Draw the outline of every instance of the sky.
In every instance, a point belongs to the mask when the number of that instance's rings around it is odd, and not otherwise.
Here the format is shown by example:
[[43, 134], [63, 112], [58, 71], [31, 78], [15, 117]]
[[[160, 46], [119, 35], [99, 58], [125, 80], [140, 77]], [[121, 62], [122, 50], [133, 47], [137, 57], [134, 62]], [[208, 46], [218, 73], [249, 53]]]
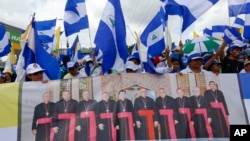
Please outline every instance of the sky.
[[[39, 21], [48, 20], [52, 19], [57, 18], [57, 26], [61, 26], [62, 31], [63, 29], [63, 20], [64, 11], [66, 0], [0, 0], [0, 21], [20, 28], [25, 29], [29, 23], [34, 12], [36, 13], [36, 20]], [[228, 12], [228, 4], [227, 0], [220, 0], [215, 6], [211, 8], [181, 34], [181, 19], [177, 16], [173, 16], [169, 17], [168, 23], [168, 27], [171, 33], [172, 41], [177, 43], [181, 40], [184, 41], [193, 37], [193, 31], [197, 32], [201, 36], [204, 28], [210, 28], [214, 25], [230, 25], [231, 19], [229, 21]], [[121, 4], [127, 29], [127, 44], [131, 45], [135, 43], [134, 32], [135, 31], [139, 33], [143, 31], [147, 24], [156, 13], [158, 8], [161, 4], [160, 0], [121, 0]], [[89, 29], [85, 29], [80, 31], [79, 36], [81, 46], [86, 47], [93, 47], [95, 34], [104, 8], [107, 0], [85, 0], [86, 4], [89, 21]], [[76, 33], [67, 39], [63, 34], [61, 40], [61, 46], [64, 47], [66, 46], [66, 41], [68, 40], [70, 45], [71, 45], [76, 35]]]

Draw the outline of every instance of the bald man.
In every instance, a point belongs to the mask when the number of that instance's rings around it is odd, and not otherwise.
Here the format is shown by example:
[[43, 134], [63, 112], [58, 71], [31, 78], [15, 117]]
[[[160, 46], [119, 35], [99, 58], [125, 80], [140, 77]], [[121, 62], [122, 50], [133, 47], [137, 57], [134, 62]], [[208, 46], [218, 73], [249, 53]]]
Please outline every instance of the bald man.
[[55, 103], [51, 102], [51, 97], [49, 92], [45, 92], [42, 96], [42, 98], [43, 102], [37, 105], [36, 106], [34, 112], [33, 120], [32, 125], [32, 134], [36, 136], [36, 141], [42, 141], [49, 140], [50, 138], [50, 132], [52, 121], [51, 116], [52, 118], [53, 112], [53, 111]]

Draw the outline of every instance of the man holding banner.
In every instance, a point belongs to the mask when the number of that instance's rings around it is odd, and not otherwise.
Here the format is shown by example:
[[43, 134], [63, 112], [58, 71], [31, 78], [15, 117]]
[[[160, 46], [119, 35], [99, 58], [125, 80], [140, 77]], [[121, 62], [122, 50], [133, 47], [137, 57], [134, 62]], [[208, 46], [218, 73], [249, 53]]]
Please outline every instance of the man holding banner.
[[83, 100], [78, 104], [77, 113], [76, 118], [77, 116], [76, 125], [76, 130], [78, 131], [76, 135], [77, 135], [76, 138], [77, 141], [83, 141], [81, 140], [88, 141], [95, 141], [96, 139], [96, 120], [94, 110], [94, 108], [97, 102], [94, 100], [90, 99], [90, 92], [87, 90], [83, 90], [82, 94]]
[[52, 125], [52, 117], [55, 103], [51, 102], [50, 101], [50, 94], [49, 92], [45, 92], [42, 96], [43, 102], [37, 105], [36, 106], [34, 112], [32, 126], [32, 134], [36, 136], [36, 141], [48, 141], [50, 140], [50, 136], [53, 134]]
[[55, 135], [54, 137], [54, 141], [74, 141], [75, 139], [75, 133], [76, 117], [75, 116], [78, 104], [78, 102], [70, 97], [72, 96], [70, 90], [65, 89], [65, 90], [62, 91], [62, 95], [63, 99], [59, 101], [55, 104], [53, 119], [52, 124]]

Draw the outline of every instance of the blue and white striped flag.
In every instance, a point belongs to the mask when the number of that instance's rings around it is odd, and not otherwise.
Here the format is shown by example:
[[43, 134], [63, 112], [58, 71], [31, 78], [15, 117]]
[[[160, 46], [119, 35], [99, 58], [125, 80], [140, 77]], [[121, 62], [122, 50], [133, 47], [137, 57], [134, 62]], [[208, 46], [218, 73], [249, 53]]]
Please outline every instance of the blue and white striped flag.
[[85, 2], [85, 0], [67, 0], [66, 6], [65, 7], [64, 22], [65, 34], [67, 37], [75, 33], [77, 33], [82, 29], [88, 28], [89, 26], [88, 18], [87, 13]]
[[53, 80], [57, 79], [58, 74], [59, 70], [59, 63], [58, 63], [56, 58], [49, 54], [43, 47], [39, 39], [38, 40], [38, 35], [36, 30], [35, 27], [34, 18], [33, 18], [30, 24], [27, 28], [24, 34], [22, 34], [26, 37], [20, 37], [27, 40], [24, 42], [24, 46], [19, 56], [19, 59], [17, 65], [16, 71], [17, 75], [16, 82], [25, 80], [26, 72], [25, 74], [27, 66], [32, 63], [36, 63], [40, 65], [46, 71], [44, 71], [46, 75], [45, 77], [48, 77], [48, 79]]
[[142, 45], [139, 47], [145, 47], [147, 55], [151, 57], [154, 57], [161, 54], [164, 50], [166, 46], [165, 43], [164, 35], [165, 33], [165, 28], [162, 15], [160, 11], [152, 18], [152, 19], [146, 27], [140, 36], [140, 40]]
[[229, 13], [229, 17], [236, 17], [241, 14], [250, 14], [250, 9], [248, 8], [250, 5], [250, 0], [228, 0], [228, 5], [229, 5], [228, 9]]
[[203, 31], [203, 35], [205, 36], [209, 36], [207, 37], [212, 36], [212, 30], [207, 28], [206, 27]]
[[243, 29], [245, 22], [242, 18], [238, 17], [236, 17], [234, 23], [234, 25], [232, 26], [240, 28], [241, 26]]
[[46, 50], [50, 53], [53, 48], [55, 47], [52, 47], [56, 45], [54, 43], [55, 37], [55, 33], [56, 19], [52, 19], [52, 20], [39, 21], [35, 21], [36, 31], [37, 29], [38, 38], [44, 46]]
[[224, 37], [224, 32], [227, 27], [226, 25], [215, 25], [213, 26], [212, 27], [212, 37], [219, 38], [217, 39], [222, 39], [223, 35]]
[[71, 47], [67, 49], [67, 54], [71, 59], [72, 60], [76, 61], [81, 59], [83, 56], [80, 56], [79, 52], [81, 51], [80, 48], [79, 38], [78, 35], [77, 35]]
[[239, 28], [233, 27], [228, 27], [224, 30], [224, 34], [223, 38], [226, 43], [229, 44], [236, 40], [238, 40], [242, 41], [243, 39], [238, 29]]
[[[244, 38], [249, 39], [250, 39], [250, 13], [246, 14], [245, 15], [245, 19], [244, 30], [243, 34]], [[248, 4], [246, 8], [249, 9], [250, 9], [250, 5]]]
[[0, 57], [2, 57], [8, 54], [11, 50], [11, 44], [9, 38], [8, 33], [7, 33], [5, 28], [3, 24], [2, 26], [0, 23]]
[[183, 19], [182, 28], [182, 32], [201, 16], [204, 13], [208, 10], [218, 2], [218, 0], [180, 0], [169, 0], [166, 6], [165, 6], [167, 14], [170, 15], [178, 15], [182, 17]]
[[119, 71], [119, 72], [123, 72], [124, 68], [124, 65], [129, 55], [126, 43], [126, 32], [125, 23], [120, 3], [120, 0], [108, 0], [104, 9], [102, 17], [95, 37], [94, 42], [96, 45], [95, 52], [99, 54], [97, 55], [99, 60], [99, 56], [102, 56], [102, 69], [103, 73], [105, 73], [109, 70], [111, 69], [115, 69]]

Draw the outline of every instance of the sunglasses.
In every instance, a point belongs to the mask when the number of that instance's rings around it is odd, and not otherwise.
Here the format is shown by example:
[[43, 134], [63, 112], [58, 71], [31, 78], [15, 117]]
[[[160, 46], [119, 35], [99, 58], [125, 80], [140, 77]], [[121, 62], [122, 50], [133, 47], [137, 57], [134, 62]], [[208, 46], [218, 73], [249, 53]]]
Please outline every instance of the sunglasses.
[[36, 72], [31, 75], [36, 75], [43, 74], [43, 71], [38, 71], [40, 72]]

